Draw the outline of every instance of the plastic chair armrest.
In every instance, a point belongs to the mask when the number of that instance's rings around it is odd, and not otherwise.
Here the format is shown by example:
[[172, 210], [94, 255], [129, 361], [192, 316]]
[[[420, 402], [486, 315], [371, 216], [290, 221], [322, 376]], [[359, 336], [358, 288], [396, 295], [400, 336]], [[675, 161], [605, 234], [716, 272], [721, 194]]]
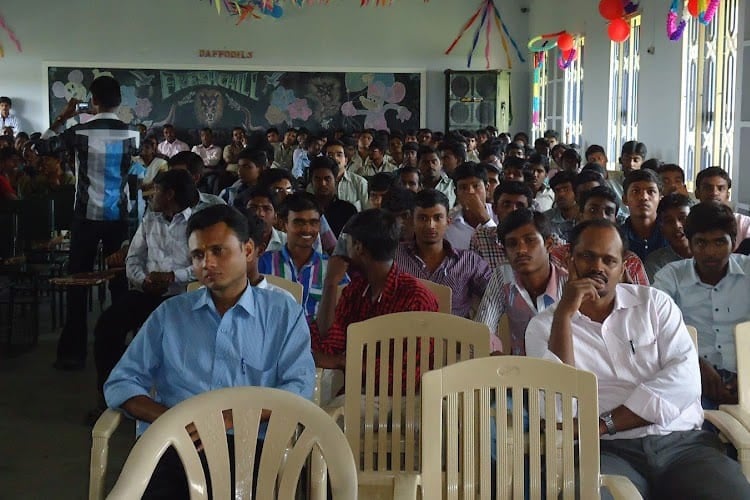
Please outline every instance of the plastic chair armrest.
[[642, 500], [642, 497], [632, 482], [626, 476], [610, 475], [600, 475], [600, 484], [604, 487], [606, 487], [615, 499], [634, 500]]

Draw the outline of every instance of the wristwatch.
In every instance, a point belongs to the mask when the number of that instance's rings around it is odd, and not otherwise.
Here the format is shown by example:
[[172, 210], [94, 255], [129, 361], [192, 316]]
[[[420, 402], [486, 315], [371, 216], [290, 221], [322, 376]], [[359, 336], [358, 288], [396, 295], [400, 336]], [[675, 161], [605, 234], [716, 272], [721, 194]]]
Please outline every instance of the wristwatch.
[[614, 422], [612, 418], [612, 412], [606, 412], [600, 415], [600, 419], [604, 422], [606, 428], [609, 435], [614, 435], [617, 431]]

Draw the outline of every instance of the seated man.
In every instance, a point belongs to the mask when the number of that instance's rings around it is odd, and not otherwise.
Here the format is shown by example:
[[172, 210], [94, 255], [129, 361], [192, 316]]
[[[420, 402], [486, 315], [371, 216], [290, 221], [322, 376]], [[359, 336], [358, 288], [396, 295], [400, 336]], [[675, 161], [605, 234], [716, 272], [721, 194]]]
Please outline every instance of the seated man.
[[[696, 196], [699, 202], [715, 201], [731, 207], [730, 202], [730, 192], [732, 185], [731, 178], [728, 173], [719, 167], [709, 167], [699, 172], [696, 178]], [[735, 243], [737, 246], [745, 239], [750, 238], [750, 217], [739, 213], [735, 213], [735, 217], [737, 224], [737, 237]]]
[[[259, 271], [263, 274], [268, 274], [281, 277], [301, 284], [304, 288], [303, 301], [306, 316], [311, 322], [315, 318], [323, 290], [323, 285], [329, 257], [313, 249], [320, 230], [321, 211], [314, 197], [308, 193], [301, 192], [289, 195], [283, 203], [287, 214], [287, 241], [280, 251], [267, 252], [262, 255], [259, 262]], [[340, 284], [348, 283], [348, 277], [343, 277]]]
[[292, 173], [296, 179], [306, 179], [308, 167], [312, 158], [319, 156], [325, 144], [325, 140], [322, 136], [310, 135], [305, 138], [304, 149], [297, 149], [294, 154]]
[[130, 244], [125, 261], [126, 273], [131, 288], [99, 316], [94, 331], [94, 353], [97, 372], [98, 408], [89, 415], [92, 424], [105, 408], [103, 387], [112, 370], [125, 351], [127, 333], [140, 327], [152, 312], [164, 301], [170, 297], [186, 291], [187, 283], [196, 280], [188, 254], [186, 230], [196, 195], [195, 183], [187, 172], [178, 169], [158, 174], [154, 182], [154, 190], [151, 205]]
[[503, 176], [503, 182], [524, 182], [524, 171], [526, 164], [524, 159], [514, 156], [508, 156], [503, 164], [502, 174]]
[[[336, 176], [336, 192], [338, 199], [351, 203], [359, 211], [366, 208], [368, 199], [368, 185], [367, 180], [353, 172], [348, 171], [346, 167], [347, 163], [344, 145], [340, 140], [327, 141], [325, 148], [326, 156], [334, 161], [338, 167], [338, 172]], [[308, 185], [307, 192], [313, 192], [313, 182]]]
[[440, 143], [439, 149], [441, 154], [441, 161], [443, 170], [448, 177], [453, 178], [455, 171], [459, 166], [467, 161], [466, 156], [466, 147], [464, 143], [459, 142], [453, 138], [451, 138]]
[[549, 170], [548, 158], [536, 154], [532, 154], [529, 159], [526, 166], [526, 170], [531, 172], [533, 176], [533, 182], [534, 200], [540, 212], [545, 212], [553, 208], [554, 200], [554, 192], [546, 183]]
[[[493, 209], [500, 225], [510, 213], [519, 209], [531, 207], [533, 197], [531, 189], [522, 182], [503, 182], [495, 189]], [[496, 226], [477, 229], [470, 242], [469, 249], [478, 253], [488, 264], [491, 270], [507, 262], [505, 251], [499, 240]]]
[[339, 198], [337, 194], [337, 180], [339, 172], [339, 165], [332, 159], [326, 156], [321, 156], [312, 159], [308, 168], [313, 194], [332, 230], [337, 238], [348, 220], [357, 213], [357, 208], [352, 204]]
[[222, 157], [227, 166], [227, 170], [231, 172], [237, 172], [237, 158], [239, 154], [246, 146], [247, 140], [244, 128], [242, 127], [234, 127], [232, 130], [232, 142], [224, 147]]
[[399, 166], [399, 168], [411, 167], [412, 168], [417, 168], [418, 164], [417, 157], [419, 147], [418, 143], [414, 142], [406, 142], [403, 147], [403, 162]]
[[454, 183], [443, 170], [440, 158], [437, 151], [433, 148], [429, 146], [421, 146], [418, 151], [417, 161], [419, 170], [421, 174], [423, 187], [425, 189], [431, 188], [442, 192], [447, 196], [452, 207], [456, 201], [456, 195]]
[[238, 180], [220, 192], [219, 196], [227, 204], [237, 208], [244, 209], [248, 201], [247, 195], [249, 189], [258, 185], [260, 176], [265, 169], [268, 163], [268, 159], [265, 151], [258, 149], [243, 149], [237, 156], [237, 168]]
[[[394, 262], [399, 236], [399, 229], [394, 217], [383, 210], [369, 209], [356, 215], [349, 224], [346, 235], [347, 255], [346, 260], [361, 273], [345, 288], [335, 308], [335, 319], [325, 333], [319, 332], [317, 328], [312, 328], [313, 356], [317, 367], [343, 370], [346, 366], [346, 332], [350, 324], [386, 314], [410, 311], [438, 311], [438, 299], [414, 277], [401, 271]], [[335, 283], [345, 278], [346, 265], [336, 265]], [[345, 260], [341, 256], [335, 259]]]
[[492, 228], [497, 226], [491, 204], [486, 203], [486, 190], [488, 186], [487, 170], [480, 164], [466, 162], [462, 164], [455, 170], [453, 178], [456, 188], [457, 205], [453, 208], [449, 214], [452, 220], [446, 231], [446, 238], [455, 249], [468, 249], [472, 237], [478, 228]]
[[286, 233], [276, 229], [277, 213], [277, 204], [273, 195], [267, 190], [260, 187], [251, 188], [248, 194], [247, 211], [248, 214], [254, 214], [262, 220], [263, 220], [265, 225], [261, 242], [257, 243], [260, 254], [270, 251], [279, 251], [286, 243], [287, 238]]
[[[701, 430], [703, 412], [700, 403], [700, 376], [696, 352], [677, 306], [667, 294], [653, 288], [620, 283], [624, 270], [622, 257], [627, 247], [616, 225], [609, 220], [599, 219], [580, 223], [571, 234], [572, 255], [569, 262], [570, 278], [558, 303], [530, 320], [526, 334], [528, 355], [567, 364], [597, 375], [599, 407], [601, 414], [599, 433], [602, 437], [600, 446], [601, 474], [623, 475], [631, 480], [644, 498], [703, 498], [750, 499], [750, 487], [738, 464], [725, 455], [724, 446], [715, 435]], [[610, 498], [605, 491], [602, 498]]]
[[[170, 170], [187, 170], [193, 178], [195, 185], [199, 185], [203, 174], [204, 168], [201, 158], [197, 154], [187, 151], [183, 151], [176, 154], [168, 160], [168, 166]], [[198, 211], [209, 206], [219, 204], [227, 204], [224, 200], [217, 196], [212, 194], [202, 192], [195, 188], [198, 195], [197, 205], [193, 206], [193, 211]]]
[[199, 155], [203, 161], [205, 167], [211, 171], [215, 171], [219, 166], [219, 164], [222, 160], [222, 148], [213, 143], [213, 133], [212, 129], [208, 127], [203, 127], [199, 133], [201, 143], [192, 147], [191, 151]]
[[172, 124], [165, 124], [162, 129], [164, 140], [158, 144], [158, 152], [168, 159], [180, 152], [190, 151], [189, 146], [184, 142], [178, 139], [177, 140], [175, 128]]
[[420, 172], [416, 167], [404, 166], [397, 171], [397, 177], [398, 185], [416, 193], [423, 189], [422, 181]]
[[654, 286], [669, 294], [681, 309], [686, 324], [696, 327], [698, 334], [698, 345], [704, 409], [715, 409], [721, 404], [737, 404], [737, 363], [735, 349], [734, 327], [739, 323], [750, 320], [750, 303], [747, 299], [747, 294], [750, 289], [750, 257], [732, 254], [737, 235], [737, 223], [730, 208], [716, 202], [702, 202], [692, 207], [686, 221], [685, 232], [693, 257], [668, 264], [656, 273]]
[[643, 170], [633, 170], [626, 175], [623, 186], [624, 190], [623, 201], [629, 208], [630, 214], [622, 227], [625, 236], [628, 241], [628, 246], [644, 262], [650, 253], [668, 245], [657, 223], [657, 208], [660, 200], [661, 180], [653, 170], [645, 169]]
[[368, 183], [368, 208], [381, 208], [383, 198], [393, 185], [394, 181], [392, 175], [389, 173], [383, 173], [381, 172], [371, 177]]
[[555, 201], [553, 208], [546, 212], [545, 215], [549, 221], [552, 229], [552, 233], [561, 241], [568, 241], [568, 237], [569, 233], [575, 225], [578, 215], [578, 205], [576, 201], [574, 186], [576, 175], [574, 172], [566, 171], [560, 171], [550, 180], [549, 184], [554, 193]]
[[369, 154], [368, 158], [361, 167], [357, 169], [353, 172], [367, 179], [379, 173], [389, 173], [394, 172], [398, 167], [386, 158], [387, 146], [383, 143], [373, 140], [369, 146]]
[[416, 277], [447, 286], [452, 289], [452, 314], [463, 317], [468, 317], [474, 300], [483, 296], [491, 275], [490, 267], [478, 254], [470, 250], [455, 250], [444, 237], [447, 228], [450, 223], [448, 203], [447, 197], [438, 191], [430, 189], [419, 192], [414, 198], [416, 205], [413, 216], [414, 239], [400, 243], [394, 261], [401, 270]]
[[656, 273], [667, 264], [684, 259], [692, 258], [692, 253], [688, 240], [685, 235], [685, 225], [692, 203], [689, 196], [673, 192], [661, 198], [657, 210], [657, 218], [659, 226], [664, 237], [669, 245], [650, 253], [645, 262], [645, 268], [650, 280], [653, 282]]
[[[615, 215], [618, 211], [617, 196], [608, 186], [601, 185], [581, 194], [579, 201], [580, 212], [579, 221], [584, 221], [598, 219], [606, 219], [616, 223]], [[625, 272], [623, 276], [623, 282], [632, 284], [648, 286], [650, 282], [645, 270], [643, 263], [635, 253], [627, 251], [624, 257]], [[569, 243], [553, 246], [550, 252], [554, 259], [565, 268], [569, 259], [571, 248]]]
[[553, 304], [558, 301], [567, 278], [567, 271], [550, 258], [549, 250], [552, 244], [550, 224], [544, 215], [526, 208], [521, 208], [510, 213], [501, 223], [498, 230], [498, 237], [506, 251], [509, 263], [497, 267], [494, 271], [486, 291], [479, 306], [475, 321], [486, 324], [490, 331], [490, 344], [492, 352], [499, 353], [503, 351], [502, 343], [497, 335], [497, 330], [500, 318], [504, 314], [508, 315], [511, 338], [511, 344], [506, 354], [519, 355], [526, 355], [525, 335], [526, 327], [530, 319]]
[[[234, 208], [226, 206], [213, 206], [193, 215], [188, 222], [189, 250], [196, 276], [205, 285], [205, 289], [175, 297], [165, 302], [153, 312], [113, 370], [103, 389], [108, 407], [122, 411], [139, 420], [137, 434], [171, 407], [193, 396], [211, 389], [241, 386], [258, 386], [282, 389], [306, 398], [311, 398], [315, 382], [315, 372], [310, 350], [310, 336], [302, 309], [293, 300], [274, 291], [259, 289], [249, 286], [246, 274], [247, 261], [254, 252], [254, 243], [249, 239], [247, 219]], [[144, 498], [188, 498], [187, 483], [181, 461], [174, 448], [169, 448], [157, 466]], [[226, 430], [232, 429], [231, 418], [225, 416]], [[227, 435], [232, 455], [232, 435]]]
[[[402, 187], [394, 186], [384, 195], [381, 208], [395, 216], [400, 227], [400, 242], [412, 241], [414, 237], [414, 224], [415, 194], [411, 191]], [[346, 232], [346, 227], [342, 232]]]

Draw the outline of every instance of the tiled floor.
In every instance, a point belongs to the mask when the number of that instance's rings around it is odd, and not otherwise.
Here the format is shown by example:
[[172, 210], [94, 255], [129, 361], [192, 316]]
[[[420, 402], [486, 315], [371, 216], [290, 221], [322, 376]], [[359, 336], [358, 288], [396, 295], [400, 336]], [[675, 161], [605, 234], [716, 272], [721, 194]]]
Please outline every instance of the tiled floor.
[[[91, 428], [85, 422], [86, 415], [95, 403], [95, 372], [91, 356], [86, 370], [78, 372], [61, 372], [53, 368], [58, 331], [51, 333], [48, 304], [41, 304], [41, 335], [38, 346], [29, 352], [13, 357], [0, 357], [0, 500], [28, 499], [77, 500], [87, 498]], [[124, 421], [111, 442], [107, 491], [112, 486], [133, 442], [134, 427], [130, 421]], [[100, 310], [97, 302], [89, 320], [94, 319]]]

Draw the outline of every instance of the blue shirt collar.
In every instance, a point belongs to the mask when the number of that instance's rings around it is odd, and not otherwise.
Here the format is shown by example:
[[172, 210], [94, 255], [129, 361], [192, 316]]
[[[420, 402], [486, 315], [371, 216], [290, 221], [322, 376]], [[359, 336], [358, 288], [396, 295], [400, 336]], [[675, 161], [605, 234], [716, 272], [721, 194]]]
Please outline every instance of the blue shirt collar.
[[[702, 282], [695, 268], [695, 258], [690, 258], [687, 266], [688, 270], [684, 273], [678, 273], [680, 277], [679, 281], [680, 285], [687, 286], [698, 284], [709, 286]], [[746, 274], [738, 259], [736, 254], [732, 254], [729, 258], [727, 272], [725, 276], [722, 280], [727, 276], [732, 275], [739, 275], [743, 276]]]
[[[238, 307], [242, 308], [248, 315], [255, 316], [255, 307], [253, 287], [247, 282], [246, 288], [233, 308]], [[215, 306], [211, 297], [210, 291], [207, 287], [203, 287], [196, 294], [195, 302], [192, 307], [192, 310], [197, 310], [201, 308], [206, 307], [216, 311]]]
[[[295, 268], [294, 262], [290, 253], [288, 249], [288, 244], [283, 244], [281, 251], [281, 255], [285, 262], [286, 262], [294, 268]], [[309, 260], [304, 264], [300, 270], [308, 266], [315, 265], [323, 258], [320, 253], [314, 250]]]

